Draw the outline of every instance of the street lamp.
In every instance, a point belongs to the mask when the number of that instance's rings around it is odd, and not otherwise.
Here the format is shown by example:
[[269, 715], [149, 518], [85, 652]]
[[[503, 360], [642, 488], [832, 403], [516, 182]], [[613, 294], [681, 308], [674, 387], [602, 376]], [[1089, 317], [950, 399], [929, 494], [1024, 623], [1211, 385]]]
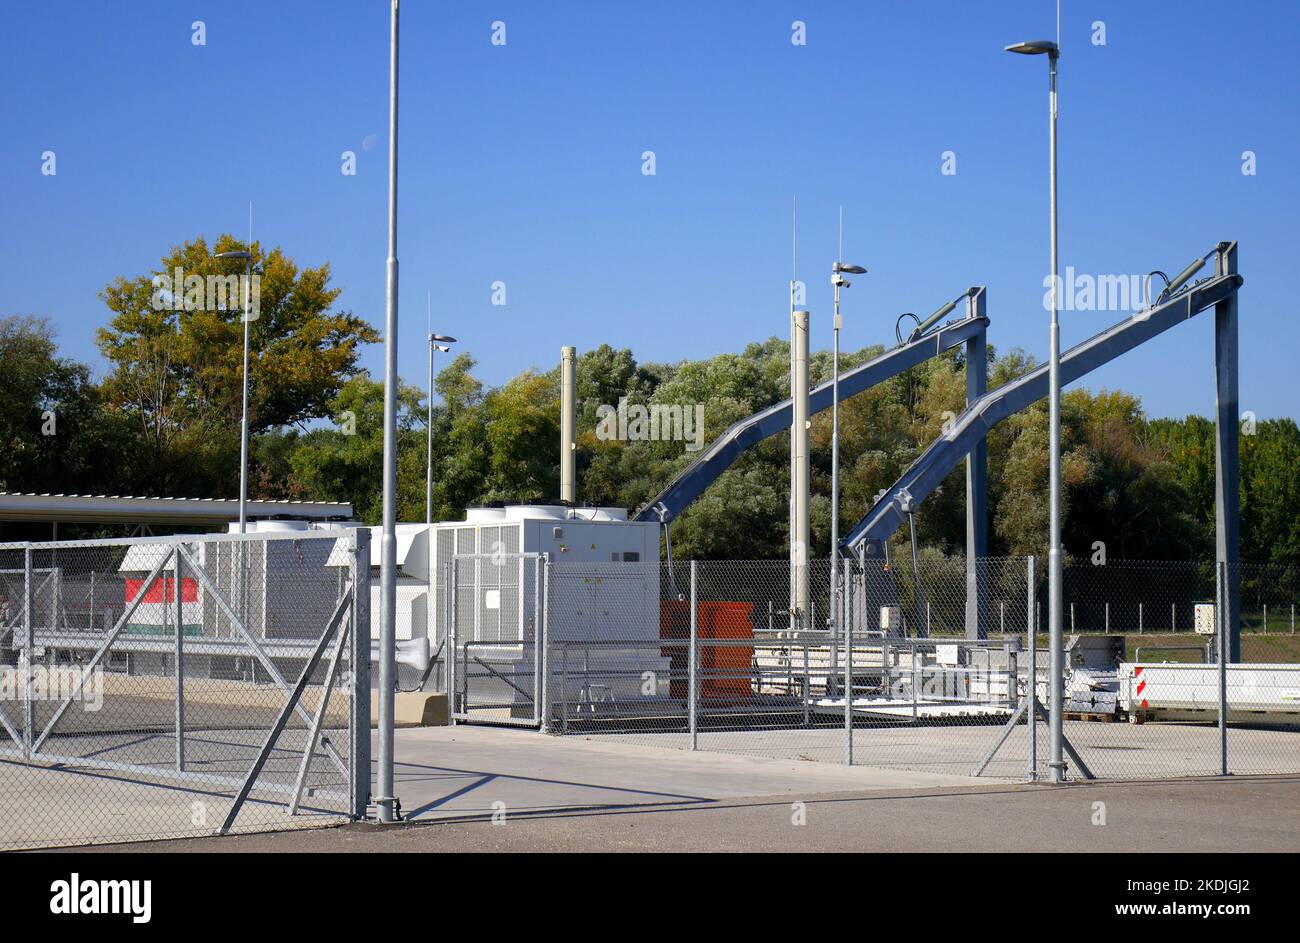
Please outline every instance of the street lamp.
[[248, 438], [249, 358], [249, 335], [251, 292], [251, 265], [253, 257], [249, 251], [235, 250], [219, 253], [215, 257], [219, 259], [233, 259], [246, 261], [246, 273], [244, 291], [243, 339], [242, 398], [240, 460], [239, 525], [239, 533], [245, 533], [247, 520], [246, 510], [247, 498]]
[[396, 461], [397, 434], [398, 334], [399, 313], [398, 308], [399, 266], [397, 250], [397, 212], [399, 57], [399, 0], [392, 0], [390, 21], [389, 106], [388, 227], [386, 274], [385, 365], [383, 439], [382, 523], [380, 557], [380, 600], [378, 705], [378, 745], [377, 796], [372, 797], [381, 823], [394, 822], [397, 816], [394, 776], [394, 724], [396, 667], [395, 663], [397, 572], [396, 503], [397, 474]]
[[430, 332], [428, 336], [428, 381], [427, 428], [426, 485], [426, 524], [432, 524], [432, 458], [433, 454], [432, 439], [433, 397], [433, 363], [435, 350], [449, 354], [451, 348], [447, 344], [455, 343], [456, 339], [452, 337]]
[[1062, 574], [1060, 518], [1061, 488], [1060, 457], [1060, 384], [1058, 240], [1057, 169], [1057, 82], [1059, 46], [1044, 39], [1007, 46], [1005, 51], [1028, 55], [1047, 55], [1049, 70], [1049, 151], [1051, 306], [1049, 369], [1049, 510], [1050, 516], [1048, 562], [1049, 592], [1049, 676], [1051, 756], [1049, 764], [1052, 782], [1062, 782], [1064, 777], [1063, 745], [1063, 717]]
[[[840, 552], [838, 530], [839, 492], [839, 340], [842, 321], [840, 310], [841, 288], [850, 286], [851, 282], [844, 278], [845, 274], [866, 274], [867, 270], [860, 266], [847, 264], [837, 261], [832, 266], [832, 282], [834, 289], [833, 354], [832, 456], [831, 563], [831, 615], [830, 619], [831, 677], [835, 676], [837, 655], [836, 650], [836, 637], [841, 628], [841, 607], [842, 601], [839, 582], [839, 558]], [[851, 693], [846, 687], [845, 697], [849, 697]]]

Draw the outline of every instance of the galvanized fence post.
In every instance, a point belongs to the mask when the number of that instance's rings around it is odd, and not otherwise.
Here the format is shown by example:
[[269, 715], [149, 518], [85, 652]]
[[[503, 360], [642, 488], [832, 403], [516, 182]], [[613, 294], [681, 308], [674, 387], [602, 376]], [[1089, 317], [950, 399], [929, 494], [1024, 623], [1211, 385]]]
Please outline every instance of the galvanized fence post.
[[1037, 680], [1038, 676], [1037, 649], [1037, 627], [1035, 623], [1035, 557], [1030, 554], [1027, 558], [1027, 626], [1029, 663], [1028, 684], [1029, 709], [1027, 718], [1028, 726], [1028, 775], [1031, 782], [1038, 779], [1037, 762]]
[[[844, 716], [845, 738], [845, 765], [853, 765], [853, 720], [852, 716], [853, 706], [853, 644], [851, 620], [844, 619], [844, 595], [836, 585], [832, 590], [836, 601], [835, 622], [843, 626], [840, 633], [844, 649], [844, 693], [845, 701]], [[832, 552], [837, 553], [839, 549], [833, 547]], [[841, 568], [839, 575], [843, 573]]]
[[549, 553], [542, 553], [541, 558], [542, 588], [541, 625], [539, 633], [540, 643], [539, 657], [541, 662], [540, 687], [538, 694], [542, 733], [549, 733], [551, 729], [550, 690], [550, 603], [551, 562]]
[[371, 632], [370, 617], [370, 532], [368, 528], [349, 528], [350, 548], [349, 570], [351, 598], [351, 628], [349, 657], [351, 672], [349, 696], [351, 724], [350, 728], [349, 765], [351, 805], [351, 818], [360, 819], [366, 817], [370, 796], [371, 737], [370, 714], [371, 695], [370, 678]]
[[534, 666], [533, 689], [533, 722], [541, 728], [541, 684], [542, 664], [541, 651], [542, 647], [541, 586], [541, 556], [533, 557], [533, 581], [534, 607], [533, 620], [534, 647], [533, 656]]
[[458, 622], [458, 590], [459, 560], [454, 554], [450, 562], [450, 591], [448, 595], [449, 613], [445, 636], [447, 656], [446, 667], [446, 688], [448, 699], [448, 720], [450, 726], [455, 726], [457, 721], [456, 715], [458, 711], [458, 644], [457, 632]]
[[697, 709], [698, 693], [697, 689], [698, 679], [697, 570], [697, 561], [692, 560], [690, 564], [690, 604], [689, 627], [688, 678], [688, 723], [690, 735], [690, 750], [698, 750], [698, 724]]
[[801, 683], [801, 693], [803, 704], [803, 723], [806, 728], [810, 725], [811, 680], [809, 654], [809, 643], [808, 639], [797, 640], [801, 645], [802, 653], [803, 671]]
[[[175, 650], [175, 764], [177, 770], [183, 772], [185, 767], [185, 753], [184, 730], [185, 721], [184, 702], [184, 650], [182, 568], [181, 554], [177, 551], [173, 552], [174, 591], [176, 595], [174, 612], [176, 621]], [[167, 595], [164, 591], [164, 601]]]
[[1227, 716], [1228, 711], [1227, 690], [1227, 665], [1229, 649], [1227, 642], [1228, 616], [1226, 603], [1228, 582], [1227, 563], [1220, 560], [1218, 567], [1216, 601], [1216, 616], [1218, 639], [1218, 716], [1220, 759], [1220, 774], [1226, 776], [1228, 771]]
[[24, 592], [23, 603], [24, 647], [25, 651], [23, 660], [24, 666], [24, 755], [30, 760], [32, 756], [35, 719], [34, 684], [34, 637], [32, 567], [32, 550], [30, 544], [24, 546]]

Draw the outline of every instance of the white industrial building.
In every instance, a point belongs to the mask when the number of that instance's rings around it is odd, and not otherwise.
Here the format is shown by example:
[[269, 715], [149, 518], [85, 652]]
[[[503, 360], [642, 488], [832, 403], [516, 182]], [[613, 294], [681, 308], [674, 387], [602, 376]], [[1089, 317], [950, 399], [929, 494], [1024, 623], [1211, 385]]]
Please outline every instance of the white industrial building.
[[[569, 637], [552, 636], [560, 641], [615, 635], [649, 639], [658, 638], [659, 567], [659, 531], [656, 523], [630, 521], [624, 508], [576, 508], [559, 505], [512, 505], [468, 509], [465, 521], [397, 524], [397, 595], [396, 634], [399, 641], [426, 635], [435, 647], [444, 640], [449, 609], [446, 595], [453, 557], [462, 558], [457, 565], [457, 616], [459, 641], [520, 641], [530, 636], [536, 592], [534, 564], [523, 556], [546, 554], [554, 562], [589, 565], [601, 583], [585, 583], [586, 601], [565, 599], [570, 584], [562, 580], [553, 590], [552, 604], [567, 612], [584, 612], [585, 621], [570, 618], [553, 630]], [[351, 522], [266, 521], [249, 524], [249, 532], [301, 530], [315, 532], [364, 526]], [[378, 638], [380, 596], [381, 528], [373, 526], [370, 547], [374, 577], [371, 587], [372, 636]], [[600, 606], [601, 590], [591, 587], [609, 585], [610, 606]]]

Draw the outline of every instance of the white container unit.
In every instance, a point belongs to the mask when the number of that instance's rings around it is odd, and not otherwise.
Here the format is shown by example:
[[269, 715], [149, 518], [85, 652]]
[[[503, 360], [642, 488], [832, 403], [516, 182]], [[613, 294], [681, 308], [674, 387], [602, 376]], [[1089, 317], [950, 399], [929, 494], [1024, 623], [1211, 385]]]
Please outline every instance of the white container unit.
[[[1153, 663], [1134, 664], [1125, 662], [1119, 665], [1119, 706], [1127, 712], [1165, 720], [1208, 720], [1217, 717], [1219, 698], [1219, 667], [1213, 664]], [[1225, 666], [1229, 720], [1248, 722], [1294, 724], [1300, 721], [1300, 664], [1235, 663]]]
[[[251, 650], [246, 648], [243, 634], [228, 612], [238, 613], [243, 626], [259, 644], [309, 643], [318, 639], [342, 595], [350, 558], [344, 526], [300, 521], [248, 522], [248, 533], [301, 534], [301, 539], [197, 540], [187, 546], [206, 579], [200, 579], [187, 560], [182, 562], [181, 583], [175, 581], [174, 559], [146, 586], [146, 578], [168, 546], [164, 542], [130, 544], [117, 568], [122, 578], [109, 618], [143, 596], [121, 634], [118, 655], [131, 651], [129, 662], [113, 659], [139, 674], [161, 673], [168, 670], [166, 653], [148, 650], [143, 641], [165, 644], [174, 633], [175, 608], [179, 596], [184, 636], [195, 641], [234, 641], [236, 652], [228, 655], [187, 654], [186, 672], [199, 677], [257, 677]], [[298, 669], [294, 660], [285, 673]]]
[[[302, 532], [302, 539], [195, 541], [190, 549], [207, 577], [234, 611], [241, 614], [245, 628], [259, 641], [309, 641], [317, 639], [341, 592], [340, 567], [335, 564], [337, 539], [330, 539], [331, 528], [317, 528], [304, 521], [250, 522], [249, 532], [271, 533]], [[126, 597], [121, 604], [129, 604], [136, 593], [145, 588], [147, 596], [138, 608], [125, 634], [159, 635], [174, 616], [165, 603], [173, 605], [177, 590], [173, 578], [173, 562], [169, 562], [151, 587], [140, 586], [166, 548], [164, 544], [144, 543], [130, 545], [118, 569], [125, 579]], [[228, 639], [243, 638], [223, 607], [183, 562], [181, 591], [186, 635], [205, 638]]]
[[[624, 509], [579, 509], [560, 506], [513, 506], [470, 510], [465, 521], [433, 524], [430, 613], [431, 645], [436, 651], [446, 635], [449, 617], [455, 620], [455, 638], [461, 663], [493, 663], [525, 689], [531, 689], [538, 656], [537, 629], [543, 619], [547, 629], [548, 696], [552, 704], [609, 701], [623, 703], [644, 697], [645, 674], [662, 679], [663, 694], [667, 695], [668, 663], [659, 644], [660, 565], [658, 524], [629, 521]], [[540, 554], [547, 554], [552, 564], [549, 583], [539, 586]], [[453, 559], [455, 563], [454, 615], [447, 595]]]
[[[535, 579], [537, 563], [521, 554], [547, 554], [555, 566], [550, 590], [551, 640], [572, 641], [595, 638], [657, 639], [659, 590], [658, 524], [629, 521], [624, 509], [573, 509], [560, 506], [511, 506], [502, 508], [469, 509], [465, 522], [443, 522], [432, 525], [433, 536], [431, 641], [435, 646], [444, 639], [448, 614], [446, 595], [449, 568], [457, 555], [456, 621], [458, 642], [531, 642], [539, 600]], [[415, 567], [408, 565], [405, 572], [416, 576]]]

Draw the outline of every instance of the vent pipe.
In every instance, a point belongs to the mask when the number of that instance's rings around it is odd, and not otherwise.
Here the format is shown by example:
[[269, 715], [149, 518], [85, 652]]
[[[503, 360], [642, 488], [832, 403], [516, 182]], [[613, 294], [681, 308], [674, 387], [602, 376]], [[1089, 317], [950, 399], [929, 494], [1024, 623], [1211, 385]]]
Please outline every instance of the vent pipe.
[[808, 552], [810, 538], [809, 387], [809, 313], [806, 309], [792, 312], [791, 329], [791, 386], [792, 408], [791, 439], [791, 489], [792, 523], [790, 537], [791, 590], [791, 615], [796, 627], [811, 628], [809, 591]]
[[560, 471], [560, 501], [571, 506], [576, 503], [576, 470], [575, 466], [576, 452], [576, 373], [575, 369], [576, 349], [571, 346], [564, 346], [561, 351], [561, 438]]

